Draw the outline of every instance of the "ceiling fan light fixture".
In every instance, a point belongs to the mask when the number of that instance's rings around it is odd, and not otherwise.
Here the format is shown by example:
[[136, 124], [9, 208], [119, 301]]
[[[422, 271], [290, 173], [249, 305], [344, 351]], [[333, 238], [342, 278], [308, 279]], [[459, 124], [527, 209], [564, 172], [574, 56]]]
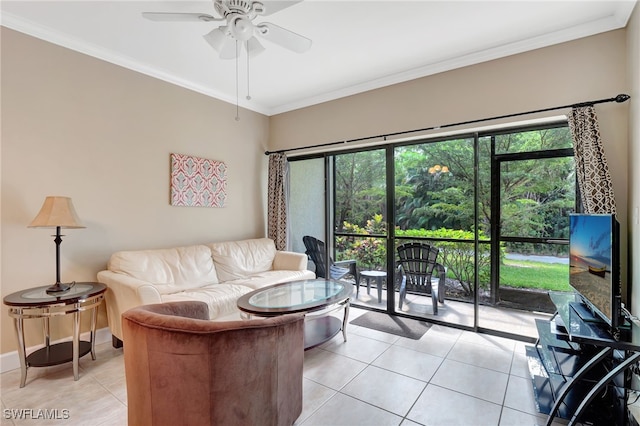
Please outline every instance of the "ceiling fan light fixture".
[[236, 16], [231, 21], [230, 28], [231, 34], [235, 39], [243, 42], [249, 40], [253, 35], [254, 29], [254, 25], [248, 17], [244, 16]]
[[248, 55], [252, 58], [263, 52], [265, 49], [263, 45], [254, 37], [247, 41], [246, 48]]
[[220, 27], [213, 30], [207, 34], [202, 37], [217, 51], [220, 52], [224, 45], [227, 37], [224, 30], [227, 27]]

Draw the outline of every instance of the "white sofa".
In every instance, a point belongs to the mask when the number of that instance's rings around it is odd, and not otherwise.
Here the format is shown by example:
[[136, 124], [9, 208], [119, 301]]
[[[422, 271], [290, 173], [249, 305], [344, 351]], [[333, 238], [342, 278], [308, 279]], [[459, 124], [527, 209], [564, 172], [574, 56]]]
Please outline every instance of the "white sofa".
[[131, 308], [142, 305], [175, 301], [198, 300], [208, 304], [210, 319], [218, 319], [238, 312], [236, 302], [241, 295], [265, 286], [284, 282], [316, 278], [314, 272], [307, 270], [307, 258], [305, 254], [276, 250], [273, 239], [261, 238], [163, 249], [115, 252], [110, 258], [107, 269], [98, 273], [97, 279], [108, 287], [105, 298], [109, 325], [113, 338], [114, 346], [120, 346], [122, 338], [121, 314]]

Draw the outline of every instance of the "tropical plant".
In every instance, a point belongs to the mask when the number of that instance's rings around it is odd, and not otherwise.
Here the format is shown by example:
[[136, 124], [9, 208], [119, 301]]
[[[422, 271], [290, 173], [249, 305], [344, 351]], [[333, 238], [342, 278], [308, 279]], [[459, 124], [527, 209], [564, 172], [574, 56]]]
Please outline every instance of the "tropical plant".
[[[429, 241], [440, 249], [439, 262], [447, 268], [447, 275], [459, 282], [466, 296], [473, 294], [473, 287], [475, 272], [474, 240], [475, 236], [472, 231], [457, 230], [442, 228], [435, 230], [416, 229], [408, 230], [402, 230], [398, 228], [395, 232], [396, 237], [402, 238], [403, 243], [415, 236], [416, 240]], [[342, 223], [345, 232], [353, 235], [336, 237], [336, 246], [338, 254], [338, 260], [355, 259], [361, 269], [373, 270], [385, 268], [387, 252], [386, 245], [386, 238], [376, 237], [387, 233], [386, 225], [381, 214], [377, 214], [369, 220], [364, 228], [347, 222]], [[478, 252], [479, 280], [481, 288], [488, 288], [490, 273], [490, 246], [486, 243], [480, 243]], [[481, 241], [488, 239], [481, 230], [478, 236]], [[504, 250], [501, 249], [500, 258], [504, 258]], [[355, 233], [364, 237], [354, 236]]]
[[[348, 259], [356, 259], [358, 265], [361, 269], [374, 270], [384, 269], [386, 262], [386, 242], [385, 238], [368, 237], [350, 237], [336, 237], [336, 245], [339, 260]], [[386, 235], [386, 224], [381, 214], [376, 214], [372, 219], [368, 220], [365, 228], [346, 222], [343, 223], [344, 232], [352, 234], [373, 235]]]
[[354, 153], [335, 155], [335, 187], [336, 195], [335, 226], [339, 231], [346, 221], [363, 226], [374, 212], [384, 211], [386, 203], [385, 164], [385, 150], [373, 150]]
[[[437, 230], [396, 230], [396, 237], [418, 237], [431, 243], [439, 248], [438, 262], [444, 265], [447, 269], [447, 275], [458, 281], [466, 296], [473, 294], [473, 286], [475, 273], [474, 248], [474, 232], [441, 228]], [[479, 243], [478, 248], [478, 258], [479, 280], [480, 288], [489, 288], [490, 268], [490, 246], [486, 243]], [[481, 230], [478, 236], [480, 241], [488, 239]], [[500, 249], [500, 258], [504, 258], [504, 248]]]

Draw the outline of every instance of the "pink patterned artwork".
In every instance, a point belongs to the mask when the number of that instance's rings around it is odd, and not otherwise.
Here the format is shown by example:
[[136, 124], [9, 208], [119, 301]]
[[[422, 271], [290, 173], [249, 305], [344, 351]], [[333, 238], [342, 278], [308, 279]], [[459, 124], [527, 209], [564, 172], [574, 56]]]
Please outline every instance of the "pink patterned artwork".
[[226, 166], [223, 162], [179, 154], [171, 153], [171, 205], [176, 206], [211, 207], [224, 207], [226, 196]]

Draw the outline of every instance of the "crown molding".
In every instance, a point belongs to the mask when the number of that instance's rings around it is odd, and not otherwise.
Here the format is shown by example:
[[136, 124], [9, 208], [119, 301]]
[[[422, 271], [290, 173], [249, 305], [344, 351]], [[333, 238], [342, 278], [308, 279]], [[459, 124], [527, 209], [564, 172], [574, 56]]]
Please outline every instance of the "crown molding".
[[373, 90], [459, 68], [506, 57], [625, 27], [637, 1], [622, 1], [615, 14], [548, 34], [488, 48], [484, 50], [427, 64], [421, 67], [375, 79], [364, 83], [350, 86], [316, 96], [309, 97], [273, 107], [267, 107], [254, 100], [247, 102], [243, 98], [237, 99], [189, 80], [180, 77], [166, 70], [152, 67], [137, 60], [66, 35], [53, 29], [25, 20], [10, 13], [2, 12], [1, 25], [46, 41], [123, 67], [193, 91], [264, 115], [271, 116]]
[[332, 92], [286, 104], [270, 109], [267, 115], [274, 115], [318, 104], [401, 83], [460, 68], [510, 56], [541, 48], [563, 43], [625, 27], [633, 7], [633, 3], [630, 3], [631, 7], [627, 13], [608, 16], [602, 19], [563, 29], [559, 31], [498, 46], [456, 57], [428, 64], [422, 67], [373, 80], [368, 82], [343, 88]]
[[[79, 39], [72, 37], [50, 28], [23, 19], [3, 11], [0, 25], [5, 27], [80, 53], [117, 65], [149, 76], [234, 105], [237, 100], [222, 93], [180, 77], [165, 70], [152, 67], [133, 58], [116, 53]], [[269, 115], [269, 109], [254, 102], [250, 103], [246, 102], [242, 98], [237, 101], [239, 106], [265, 115]]]

